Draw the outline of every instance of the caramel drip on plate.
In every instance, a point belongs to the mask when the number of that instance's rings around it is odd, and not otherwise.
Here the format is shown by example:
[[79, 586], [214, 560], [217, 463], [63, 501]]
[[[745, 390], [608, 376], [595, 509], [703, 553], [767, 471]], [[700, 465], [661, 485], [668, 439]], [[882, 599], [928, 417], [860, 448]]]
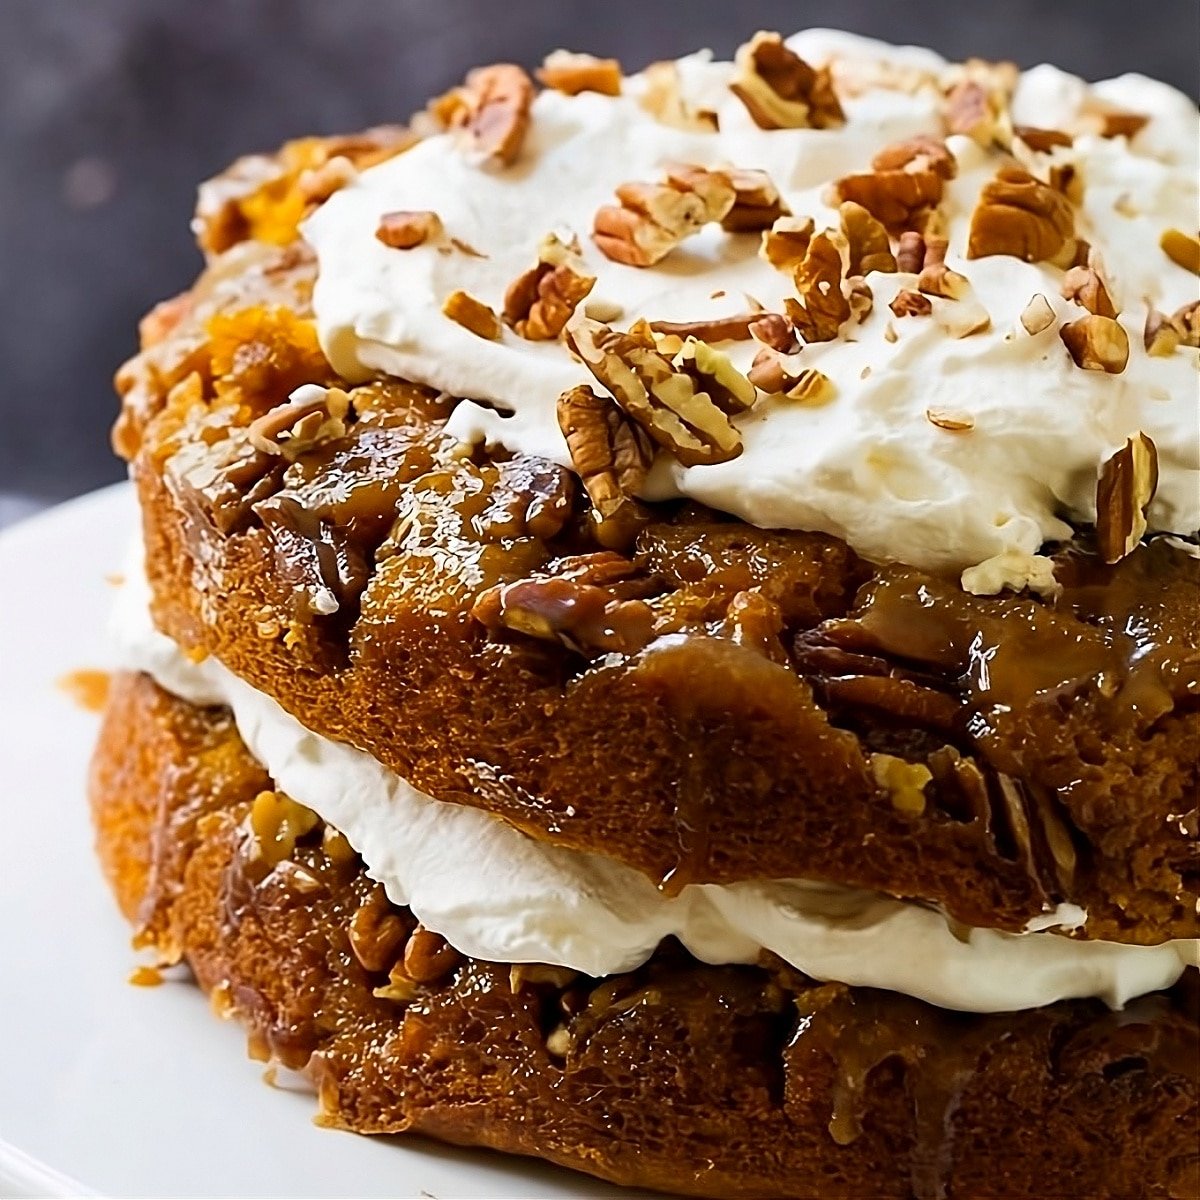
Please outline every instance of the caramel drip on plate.
[[111, 681], [110, 672], [94, 669], [80, 669], [62, 676], [57, 682], [58, 687], [68, 694], [80, 708], [93, 713], [100, 713], [106, 705]]

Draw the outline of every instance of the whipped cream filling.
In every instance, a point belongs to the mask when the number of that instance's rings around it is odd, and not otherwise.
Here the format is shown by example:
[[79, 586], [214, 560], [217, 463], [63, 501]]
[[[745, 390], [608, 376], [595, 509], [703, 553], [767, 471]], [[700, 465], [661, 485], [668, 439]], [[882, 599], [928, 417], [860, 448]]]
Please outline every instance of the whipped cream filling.
[[[797, 361], [827, 374], [837, 395], [820, 408], [765, 397], [736, 421], [745, 449], [733, 462], [688, 467], [662, 454], [646, 487], [647, 499], [689, 496], [762, 527], [818, 530], [840, 537], [869, 558], [957, 572], [1001, 555], [1031, 556], [1046, 541], [1069, 537], [1072, 522], [1093, 521], [1098, 466], [1134, 433], [1145, 431], [1157, 445], [1161, 478], [1149, 514], [1150, 529], [1188, 535], [1200, 527], [1200, 433], [1196, 349], [1151, 358], [1142, 345], [1147, 303], [1168, 313], [1197, 299], [1197, 279], [1165, 256], [1157, 241], [1165, 229], [1196, 230], [1198, 112], [1187, 96], [1135, 74], [1092, 85], [1046, 65], [1022, 74], [1011, 108], [1014, 122], [1078, 132], [1073, 146], [1053, 159], [1076, 164], [1085, 185], [1076, 231], [1098, 250], [1131, 347], [1128, 366], [1119, 376], [1075, 367], [1057, 329], [1085, 312], [1061, 296], [1062, 270], [1008, 256], [965, 259], [971, 211], [1004, 157], [960, 136], [948, 139], [959, 166], [943, 203], [951, 267], [968, 277], [973, 293], [964, 301], [934, 300], [934, 318], [896, 319], [887, 305], [914, 275], [871, 273], [874, 309], [862, 324], [848, 323], [837, 340], [804, 346]], [[303, 228], [320, 261], [314, 303], [321, 343], [336, 369], [352, 381], [380, 372], [415, 380], [471, 400], [456, 407], [450, 427], [460, 438], [571, 463], [554, 412], [559, 393], [592, 377], [560, 344], [527, 342], [507, 329], [496, 343], [475, 336], [442, 314], [442, 302], [458, 288], [499, 309], [507, 285], [532, 264], [544, 234], [577, 235], [595, 288], [583, 307], [608, 306], [621, 328], [638, 319], [689, 321], [744, 312], [748, 296], [777, 312], [793, 281], [759, 257], [757, 235], [730, 236], [711, 224], [648, 270], [610, 262], [589, 238], [594, 214], [624, 181], [658, 181], [667, 162], [766, 169], [795, 215], [837, 228], [827, 186], [841, 175], [867, 170], [881, 146], [922, 133], [941, 134], [937, 77], [948, 65], [933, 53], [815, 29], [789, 39], [789, 45], [814, 65], [833, 61], [847, 120], [841, 128], [760, 130], [727, 86], [732, 67], [700, 53], [677, 63], [684, 93], [719, 116], [720, 132], [688, 133], [660, 123], [640, 106], [645, 77], [629, 77], [620, 97], [543, 91], [534, 102], [530, 132], [518, 163], [502, 171], [484, 169], [449, 135], [436, 135], [365, 173], [318, 209]], [[434, 210], [450, 236], [478, 250], [477, 256], [427, 244], [405, 252], [384, 247], [374, 236], [381, 214], [398, 209]], [[1150, 117], [1136, 137], [1106, 139], [1083, 131], [1087, 106], [1104, 101]], [[1046, 297], [1057, 320], [1037, 335], [1026, 333], [1019, 317], [1035, 293]], [[931, 423], [926, 410], [967, 417], [973, 428], [953, 433]], [[963, 337], [956, 324], [982, 305], [990, 327]], [[743, 341], [721, 345], [743, 370], [758, 346]], [[916, 80], [910, 90], [877, 85], [888, 74]]]
[[279, 788], [344, 833], [394, 903], [409, 906], [422, 922], [468, 956], [503, 962], [542, 962], [601, 976], [631, 970], [646, 960], [662, 939], [674, 934], [697, 958], [710, 963], [752, 963], [767, 949], [815, 979], [896, 991], [950, 1009], [982, 1012], [1017, 1011], [1073, 997], [1098, 997], [1116, 1009], [1138, 995], [1170, 986], [1190, 963], [1200, 965], [1200, 941], [1177, 941], [1151, 947], [1073, 940], [1048, 931], [1051, 925], [1075, 927], [1086, 915], [1068, 904], [1030, 924], [1039, 931], [1016, 935], [981, 929], [957, 929], [934, 909], [854, 889], [799, 880], [687, 886], [675, 897], [666, 897], [643, 875], [610, 859], [540, 843], [486, 812], [432, 799], [362, 751], [315, 734], [214, 659], [193, 663], [152, 623], [146, 579], [135, 555], [125, 574], [111, 626], [120, 664], [147, 673], [168, 691], [194, 704], [229, 706], [242, 739]]

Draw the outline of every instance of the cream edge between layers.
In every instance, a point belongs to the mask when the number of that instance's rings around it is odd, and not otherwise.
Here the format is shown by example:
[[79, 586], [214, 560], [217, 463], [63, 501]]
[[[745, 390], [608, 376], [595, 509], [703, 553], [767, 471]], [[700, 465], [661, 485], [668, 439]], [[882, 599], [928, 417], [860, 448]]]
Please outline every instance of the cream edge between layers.
[[396, 905], [408, 905], [421, 922], [469, 957], [509, 963], [540, 962], [601, 976], [628, 971], [644, 962], [663, 938], [674, 935], [699, 959], [711, 963], [750, 963], [766, 948], [814, 979], [896, 991], [948, 1009], [978, 1012], [1018, 1011], [1076, 997], [1095, 997], [1118, 1009], [1134, 997], [1172, 985], [1188, 964], [1200, 965], [1200, 940], [1175, 941], [1152, 947], [1067, 939], [1049, 930], [1082, 923], [1087, 915], [1069, 905], [1035, 920], [1021, 936], [983, 929], [955, 932], [944, 916], [931, 908], [845, 887], [796, 881], [687, 886], [668, 899], [641, 873], [598, 855], [559, 848], [532, 839], [485, 811], [435, 800], [417, 790], [370, 755], [312, 732], [213, 658], [195, 664], [152, 623], [140, 546], [134, 546], [110, 625], [119, 667], [148, 674], [165, 690], [192, 704], [227, 706], [248, 749], [281, 790], [343, 833]]

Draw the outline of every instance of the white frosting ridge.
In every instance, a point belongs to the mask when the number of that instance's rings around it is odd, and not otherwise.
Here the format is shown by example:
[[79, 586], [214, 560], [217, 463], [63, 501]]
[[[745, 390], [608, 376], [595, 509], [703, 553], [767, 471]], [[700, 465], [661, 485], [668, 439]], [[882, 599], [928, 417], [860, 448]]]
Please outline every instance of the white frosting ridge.
[[959, 933], [934, 909], [848, 888], [795, 881], [686, 886], [674, 899], [664, 896], [642, 874], [602, 857], [536, 842], [487, 812], [431, 799], [366, 753], [314, 734], [213, 658], [194, 664], [150, 621], [147, 584], [136, 560], [130, 563], [114, 614], [113, 632], [121, 665], [150, 674], [163, 688], [195, 704], [227, 704], [247, 747], [283, 791], [343, 832], [395, 904], [408, 905], [422, 922], [468, 956], [503, 962], [545, 962], [599, 976], [630, 970], [646, 960], [663, 938], [674, 934], [698, 959], [713, 963], [752, 962], [766, 948], [813, 978], [887, 989], [960, 1011], [1016, 1011], [1071, 997], [1098, 997], [1113, 1007], [1173, 983], [1189, 963], [1200, 963], [1200, 941], [1179, 941], [1151, 947], [1071, 940], [1045, 930], [1052, 924], [1077, 927], [1086, 915], [1069, 905], [1032, 923], [1039, 931], [1017, 936], [979, 928]]
[[[886, 306], [913, 275], [873, 273], [874, 311], [860, 327], [851, 322], [836, 341], [805, 346], [799, 359], [830, 376], [838, 395], [818, 409], [765, 398], [737, 421], [745, 451], [730, 463], [684, 467], [664, 454], [648, 482], [648, 499], [690, 496], [760, 526], [820, 530], [843, 538], [867, 557], [956, 572], [1002, 554], [1032, 555], [1043, 542], [1071, 535], [1065, 519], [1094, 520], [1097, 467], [1133, 433], [1144, 430], [1158, 446], [1161, 482], [1149, 513], [1150, 529], [1188, 534], [1200, 527], [1200, 428], [1196, 350], [1151, 358], [1141, 342], [1147, 301], [1167, 313], [1197, 298], [1196, 277], [1167, 259], [1157, 242], [1164, 229], [1194, 230], [1197, 217], [1197, 112], [1190, 99], [1162, 84], [1131, 74], [1093, 86], [1046, 65], [1023, 74], [1012, 103], [1015, 121], [1074, 130], [1088, 101], [1103, 99], [1151, 117], [1133, 140], [1080, 133], [1069, 153], [1085, 180], [1076, 231], [1098, 248], [1132, 348], [1127, 369], [1118, 376], [1077, 368], [1057, 334], [1058, 324], [1084, 314], [1060, 295], [1061, 270], [1007, 256], [964, 259], [971, 212], [1001, 160], [963, 137], [948, 140], [960, 168], [945, 197], [950, 266], [967, 276], [991, 328], [959, 339], [943, 328], [958, 302], [935, 299], [935, 318], [895, 319]], [[731, 236], [710, 225], [650, 269], [609, 262], [589, 239], [593, 216], [623, 181], [658, 181], [667, 161], [766, 169], [796, 216], [813, 216], [818, 229], [838, 222], [824, 198], [832, 179], [866, 169], [881, 146], [923, 132], [939, 134], [938, 91], [869, 89], [842, 97], [848, 120], [842, 129], [759, 130], [727, 87], [730, 66], [696, 54], [679, 62], [683, 85], [719, 112], [720, 133], [688, 133], [658, 123], [637, 104], [642, 78], [627, 79], [623, 96], [539, 94], [524, 153], [512, 168], [492, 172], [471, 161], [451, 136], [438, 134], [365, 173], [316, 211], [303, 228], [320, 261], [314, 304], [322, 343], [336, 369], [352, 380], [383, 371], [473, 399], [455, 409], [450, 428], [461, 437], [570, 463], [554, 412], [560, 392], [591, 377], [558, 343], [531, 343], [506, 330], [498, 343], [479, 339], [441, 313], [442, 301], [459, 288], [498, 308], [507, 285], [535, 261], [537, 243], [548, 231], [578, 235], [589, 272], [598, 278], [591, 299], [619, 305], [621, 327], [638, 318], [693, 321], [746, 310], [745, 292], [775, 311], [792, 289], [790, 277], [759, 258], [757, 235]], [[935, 54], [812, 30], [789, 41], [803, 57], [863, 71], [878, 63], [937, 71], [946, 66]], [[400, 208], [437, 211], [449, 233], [485, 255], [386, 248], [374, 236], [381, 214]], [[1038, 335], [1025, 333], [1019, 315], [1037, 292], [1047, 297], [1059, 321]], [[949, 433], [927, 420], [927, 408], [969, 414], [975, 425], [968, 433]], [[751, 342], [722, 345], [744, 370], [756, 347]]]

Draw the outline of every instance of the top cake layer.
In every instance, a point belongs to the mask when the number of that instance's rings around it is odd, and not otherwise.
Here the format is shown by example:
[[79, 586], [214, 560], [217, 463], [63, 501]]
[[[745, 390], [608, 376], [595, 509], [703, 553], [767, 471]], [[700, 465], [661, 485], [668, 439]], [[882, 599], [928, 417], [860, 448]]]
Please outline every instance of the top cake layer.
[[[977, 62], [954, 67], [932, 54], [814, 30], [780, 43], [760, 35], [727, 64], [700, 54], [627, 78], [567, 59], [546, 76], [565, 90], [523, 91], [518, 77], [480, 74], [469, 88], [435, 108], [452, 126], [345, 184], [303, 227], [320, 263], [314, 306], [322, 343], [337, 371], [353, 381], [381, 371], [464, 397], [448, 425], [455, 436], [573, 465], [558, 398], [574, 385], [602, 383], [663, 448], [647, 479], [629, 477], [628, 490], [656, 499], [689, 496], [762, 527], [819, 530], [842, 538], [868, 558], [956, 572], [1005, 555], [967, 580], [975, 590], [995, 590], [1006, 576], [1045, 577], [1046, 564], [1028, 562], [1041, 546], [1097, 519], [1096, 474], [1127, 439], [1146, 434], [1157, 456], [1158, 486], [1148, 511], [1150, 529], [1188, 534], [1200, 527], [1196, 354], [1145, 334], [1147, 325], [1196, 303], [1197, 113], [1189, 98], [1135, 75], [1092, 86], [1047, 66], [1028, 72]], [[570, 352], [604, 333], [586, 318], [624, 330], [650, 321], [660, 372], [681, 366], [697, 376], [693, 334], [731, 370], [735, 396], [717, 394], [680, 422], [662, 409], [647, 419], [613, 382], [622, 365]], [[540, 257], [556, 264], [557, 325], [573, 312], [577, 335], [521, 320], [518, 288]], [[781, 361], [792, 388], [767, 382], [768, 345], [788, 349]], [[472, 318], [446, 311], [460, 291], [481, 307]], [[491, 128], [482, 136], [470, 106], [483, 103]], [[748, 318], [761, 308], [778, 316], [750, 332]]]

